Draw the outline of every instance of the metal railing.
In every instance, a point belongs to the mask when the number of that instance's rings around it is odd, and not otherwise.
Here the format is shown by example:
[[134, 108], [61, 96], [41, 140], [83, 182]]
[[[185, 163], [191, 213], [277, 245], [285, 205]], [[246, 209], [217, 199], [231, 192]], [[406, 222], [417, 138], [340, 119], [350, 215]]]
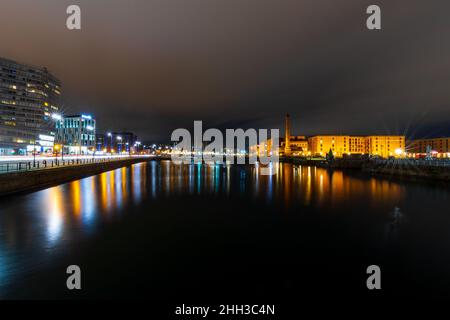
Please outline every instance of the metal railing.
[[51, 159], [38, 159], [34, 160], [7, 162], [8, 161], [0, 162], [0, 173], [18, 172], [38, 170], [42, 170], [52, 168], [59, 167], [76, 166], [90, 164], [111, 162], [120, 160], [131, 159], [134, 157], [130, 156], [124, 156], [122, 157], [107, 157], [73, 158], [73, 157], [66, 159], [57, 158]]
[[450, 167], [450, 159], [432, 159], [428, 160], [424, 159], [373, 159], [370, 161], [377, 165], [391, 165], [410, 166], [433, 167]]

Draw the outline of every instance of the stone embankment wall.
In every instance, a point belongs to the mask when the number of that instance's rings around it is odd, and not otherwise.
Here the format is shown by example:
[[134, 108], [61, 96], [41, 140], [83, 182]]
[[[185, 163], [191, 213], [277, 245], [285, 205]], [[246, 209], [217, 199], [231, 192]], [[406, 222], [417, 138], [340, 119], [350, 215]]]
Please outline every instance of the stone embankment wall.
[[92, 163], [79, 165], [58, 167], [29, 171], [15, 172], [0, 174], [0, 196], [21, 192], [37, 190], [93, 175], [141, 162], [148, 161], [148, 158], [135, 158], [98, 163]]

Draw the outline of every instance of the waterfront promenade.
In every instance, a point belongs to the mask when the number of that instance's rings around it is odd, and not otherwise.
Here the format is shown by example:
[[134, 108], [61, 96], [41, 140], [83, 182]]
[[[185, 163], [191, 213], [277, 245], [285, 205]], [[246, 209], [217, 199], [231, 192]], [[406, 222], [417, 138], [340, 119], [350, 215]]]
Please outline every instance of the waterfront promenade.
[[47, 169], [57, 167], [81, 165], [96, 163], [103, 163], [111, 161], [125, 160], [132, 158], [151, 158], [151, 155], [102, 155], [94, 156], [90, 155], [86, 156], [75, 156], [70, 156], [59, 157], [47, 156], [39, 156], [35, 158], [31, 156], [0, 156], [0, 174], [5, 173], [21, 171], [26, 171]]
[[138, 163], [147, 161], [155, 157], [154, 156], [144, 155], [132, 155], [128, 156], [101, 156], [97, 157], [87, 156], [57, 158], [43, 157], [36, 160], [24, 157], [14, 159], [14, 161], [6, 161], [4, 156], [0, 161], [0, 196], [16, 193], [36, 190], [78, 179]]

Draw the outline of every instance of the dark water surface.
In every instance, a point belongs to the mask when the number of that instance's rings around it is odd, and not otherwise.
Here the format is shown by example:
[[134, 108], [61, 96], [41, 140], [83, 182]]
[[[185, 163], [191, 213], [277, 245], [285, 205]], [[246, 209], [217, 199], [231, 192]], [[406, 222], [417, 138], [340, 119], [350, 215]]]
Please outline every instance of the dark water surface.
[[[262, 176], [254, 166], [219, 166], [191, 165], [177, 166], [168, 161], [150, 161], [32, 193], [0, 199], [0, 298], [151, 298], [175, 300], [251, 297], [271, 299], [308, 297], [312, 299], [358, 297], [390, 297], [448, 298], [450, 294], [450, 190], [448, 185], [419, 182], [390, 181], [386, 178], [374, 178], [355, 172], [329, 171], [319, 168], [280, 164], [274, 176]], [[76, 292], [66, 290], [66, 267], [71, 264], [80, 265], [82, 272], [82, 291]], [[375, 292], [366, 290], [366, 267], [372, 264], [380, 265], [382, 273], [382, 291]], [[394, 223], [393, 211], [396, 206], [402, 211], [402, 218]]]

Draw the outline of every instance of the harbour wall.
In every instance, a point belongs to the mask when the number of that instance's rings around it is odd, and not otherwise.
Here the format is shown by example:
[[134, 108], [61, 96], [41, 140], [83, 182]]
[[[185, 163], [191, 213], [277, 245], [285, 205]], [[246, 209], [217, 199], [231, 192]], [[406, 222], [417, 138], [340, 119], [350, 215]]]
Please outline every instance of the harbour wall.
[[126, 159], [116, 160], [98, 163], [90, 163], [77, 165], [57, 167], [35, 170], [16, 172], [12, 172], [0, 174], [0, 196], [10, 195], [16, 193], [33, 191], [45, 188], [86, 177], [127, 166], [141, 162], [149, 161], [149, 158], [133, 158], [131, 159]]

